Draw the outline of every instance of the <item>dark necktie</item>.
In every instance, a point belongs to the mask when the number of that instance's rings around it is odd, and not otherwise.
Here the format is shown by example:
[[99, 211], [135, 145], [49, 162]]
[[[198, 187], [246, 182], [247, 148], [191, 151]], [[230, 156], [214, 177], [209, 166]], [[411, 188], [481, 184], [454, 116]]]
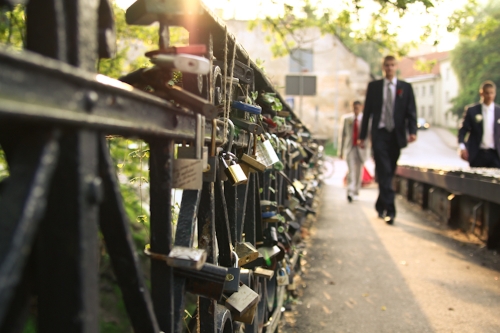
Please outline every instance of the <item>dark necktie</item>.
[[385, 114], [385, 120], [384, 118], [385, 123], [385, 127], [387, 131], [391, 132], [394, 128], [393, 111], [393, 100], [391, 87], [392, 83], [391, 81], [387, 86], [386, 98], [386, 102], [384, 110]]
[[357, 146], [358, 132], [358, 122], [357, 117], [356, 115], [354, 119], [353, 132], [353, 146]]

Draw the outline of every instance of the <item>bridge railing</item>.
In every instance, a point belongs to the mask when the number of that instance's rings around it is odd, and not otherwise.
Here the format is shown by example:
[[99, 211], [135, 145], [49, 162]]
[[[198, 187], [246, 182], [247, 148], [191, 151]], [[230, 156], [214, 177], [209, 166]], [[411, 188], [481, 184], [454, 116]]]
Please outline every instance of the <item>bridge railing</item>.
[[418, 167], [406, 165], [398, 166], [395, 186], [399, 193], [406, 199], [417, 203], [423, 208], [432, 211], [444, 222], [455, 228], [461, 229], [468, 234], [473, 234], [487, 244], [488, 248], [498, 249], [500, 244], [500, 173], [497, 169], [483, 168], [458, 169], [452, 168]]
[[[5, 153], [10, 175], [0, 184], [0, 332], [23, 332], [28, 315], [35, 315], [36, 332], [99, 332], [99, 240], [105, 244], [133, 332], [179, 332], [183, 331], [187, 292], [198, 295], [194, 317], [188, 326], [201, 332], [276, 332], [285, 295], [294, 289], [293, 276], [300, 257], [292, 238], [307, 215], [313, 213], [312, 201], [320, 182], [316, 166], [322, 150], [270, 82], [220, 21], [199, 0], [181, 1], [138, 0], [127, 11], [128, 24], [148, 24], [159, 20], [159, 50], [150, 57], [167, 64], [139, 70], [116, 80], [97, 74], [94, 69], [99, 57], [111, 56], [114, 40], [114, 22], [109, 0], [78, 0], [62, 2], [54, 0], [30, 0], [26, 7], [26, 48], [23, 52], [0, 49], [0, 143]], [[151, 271], [147, 275], [142, 270], [131, 230], [113, 160], [106, 139], [109, 134], [142, 140], [149, 146], [149, 172], [150, 244], [143, 250], [150, 257]], [[180, 65], [170, 63], [184, 51], [202, 58], [190, 58], [209, 69], [204, 75], [189, 69], [182, 73], [182, 82], [172, 87], [169, 82]], [[169, 45], [168, 26], [181, 25], [189, 31], [189, 48], [173, 48]], [[183, 187], [175, 234], [172, 221], [172, 189]], [[231, 168], [236, 161], [243, 167], [242, 173]], [[275, 97], [274, 104], [265, 102], [265, 95]], [[18, 1], [2, 0], [0, 5], [12, 5]]]

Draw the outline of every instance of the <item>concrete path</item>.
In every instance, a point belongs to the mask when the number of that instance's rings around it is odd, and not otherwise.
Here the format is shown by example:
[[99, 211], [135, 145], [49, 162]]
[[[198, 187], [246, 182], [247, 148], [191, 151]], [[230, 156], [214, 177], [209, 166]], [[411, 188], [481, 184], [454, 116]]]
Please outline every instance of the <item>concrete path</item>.
[[449, 230], [428, 213], [422, 211], [398, 198], [397, 203], [398, 213], [394, 226], [389, 226], [377, 217], [373, 207], [378, 191], [375, 187], [363, 189], [359, 201], [347, 203], [345, 190], [341, 185], [343, 162], [338, 160], [335, 165], [336, 172], [333, 181], [323, 188], [319, 219], [312, 229], [306, 257], [305, 273], [302, 278], [303, 295], [290, 312], [286, 314], [287, 324], [280, 330], [287, 333], [324, 332], [387, 333], [394, 332], [455, 332], [500, 333], [500, 259], [495, 252], [488, 251], [475, 240], [469, 240], [458, 232]]

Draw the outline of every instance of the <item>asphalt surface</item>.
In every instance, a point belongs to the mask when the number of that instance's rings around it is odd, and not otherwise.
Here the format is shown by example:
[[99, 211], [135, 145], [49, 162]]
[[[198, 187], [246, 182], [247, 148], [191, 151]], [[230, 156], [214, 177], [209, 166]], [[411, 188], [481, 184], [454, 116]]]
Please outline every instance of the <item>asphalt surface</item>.
[[[346, 169], [344, 161], [334, 160], [334, 174], [323, 187], [318, 220], [311, 230], [302, 278], [299, 284], [299, 292], [303, 294], [295, 301], [291, 311], [285, 313], [286, 324], [279, 331], [288, 333], [322, 332], [388, 333], [393, 332], [453, 332], [500, 333], [500, 257], [496, 252], [487, 250], [477, 239], [449, 229], [428, 212], [423, 211], [398, 197], [396, 202], [398, 213], [394, 226], [388, 226], [378, 217], [373, 207], [378, 191], [375, 185], [362, 189], [359, 201], [348, 204], [342, 182]], [[451, 138], [448, 146], [442, 138], [441, 142], [449, 152], [440, 154], [448, 161], [459, 160]], [[435, 147], [439, 139], [436, 132], [427, 131], [425, 135], [419, 134], [421, 144], [425, 143], [424, 137], [428, 137]]]

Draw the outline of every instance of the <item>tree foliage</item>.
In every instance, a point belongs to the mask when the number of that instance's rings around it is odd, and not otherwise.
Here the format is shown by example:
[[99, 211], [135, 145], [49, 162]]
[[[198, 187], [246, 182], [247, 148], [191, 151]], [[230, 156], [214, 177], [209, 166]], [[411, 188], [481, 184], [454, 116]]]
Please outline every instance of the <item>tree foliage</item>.
[[471, 0], [464, 9], [455, 12], [450, 21], [449, 30], [460, 29], [461, 40], [455, 49], [451, 53], [452, 66], [458, 77], [460, 85], [459, 96], [452, 100], [453, 106], [451, 111], [456, 115], [461, 116], [466, 106], [479, 101], [479, 88], [481, 83], [486, 80], [491, 80], [497, 84], [500, 88], [500, 54], [498, 47], [500, 40], [500, 4], [492, 2], [481, 8], [475, 0]]
[[[397, 40], [397, 32], [391, 25], [391, 16], [395, 13], [402, 17], [406, 14], [411, 5], [421, 4], [427, 11], [432, 8], [437, 0], [372, 0], [373, 3], [378, 4], [378, 10], [370, 14], [369, 21], [360, 26], [360, 16], [364, 9], [363, 5], [367, 0], [338, 1], [343, 3], [340, 10], [325, 6], [325, 2], [310, 0], [302, 0], [301, 5], [294, 7], [284, 3], [283, 15], [275, 16], [270, 15], [261, 21], [255, 21], [251, 23], [251, 27], [260, 22], [264, 30], [270, 32], [267, 41], [272, 43], [271, 48], [274, 55], [278, 57], [289, 54], [292, 49], [298, 48], [307, 41], [301, 32], [308, 28], [318, 28], [322, 34], [329, 34], [337, 36], [350, 50], [367, 61], [371, 65], [372, 73], [381, 73], [380, 62], [382, 54], [388, 52], [398, 55], [405, 55], [415, 43], [400, 44]], [[431, 35], [431, 27], [425, 27], [422, 41]]]

